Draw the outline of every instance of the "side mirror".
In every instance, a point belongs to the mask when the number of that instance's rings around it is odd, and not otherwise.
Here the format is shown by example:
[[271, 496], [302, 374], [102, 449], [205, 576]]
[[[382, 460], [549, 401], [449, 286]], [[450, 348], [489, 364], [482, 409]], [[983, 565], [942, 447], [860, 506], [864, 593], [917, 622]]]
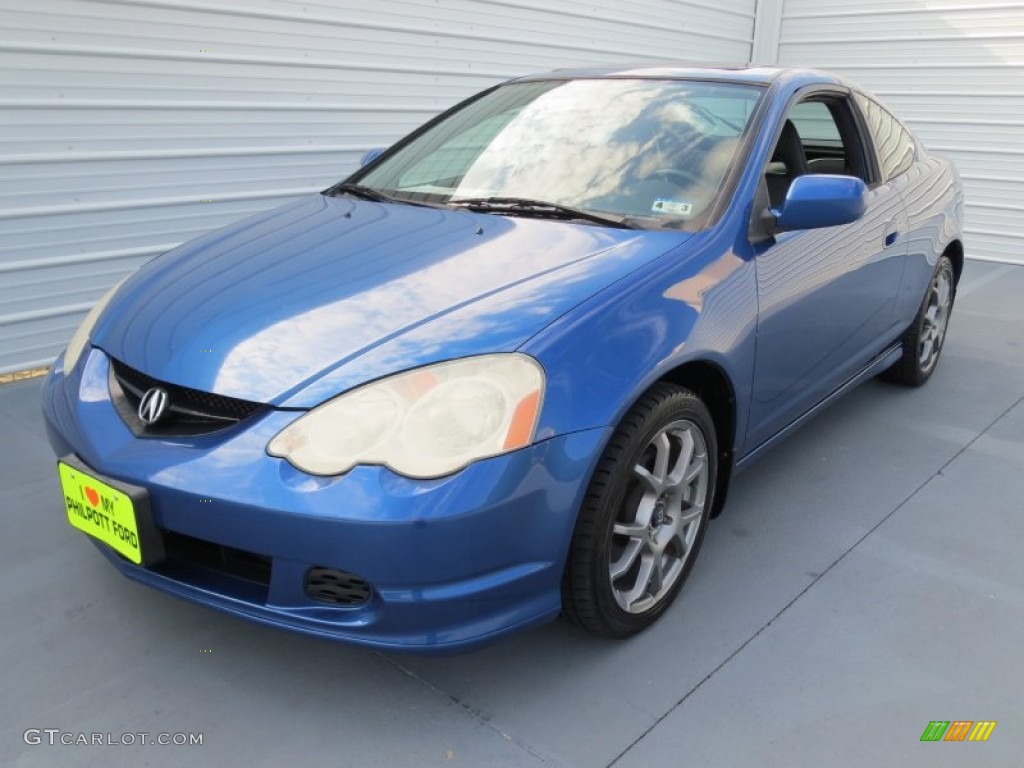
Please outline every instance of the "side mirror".
[[814, 174], [800, 176], [793, 180], [781, 209], [770, 211], [775, 219], [776, 231], [813, 229], [843, 225], [856, 221], [863, 216], [866, 205], [865, 197], [867, 189], [863, 181], [857, 177], [838, 175]]
[[366, 166], [376, 160], [387, 148], [379, 147], [367, 151], [362, 157], [360, 161], [360, 167]]

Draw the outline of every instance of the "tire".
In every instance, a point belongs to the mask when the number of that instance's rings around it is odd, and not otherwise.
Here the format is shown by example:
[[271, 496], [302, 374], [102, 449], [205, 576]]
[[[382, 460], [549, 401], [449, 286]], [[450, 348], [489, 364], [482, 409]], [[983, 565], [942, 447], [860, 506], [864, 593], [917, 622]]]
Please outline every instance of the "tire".
[[902, 338], [903, 352], [901, 359], [882, 374], [882, 379], [907, 386], [920, 386], [928, 380], [936, 368], [942, 349], [955, 296], [955, 280], [952, 262], [948, 256], [943, 255], [937, 264], [917, 316]]
[[626, 638], [650, 626], [672, 603], [692, 569], [702, 543], [715, 497], [718, 455], [714, 424], [709, 410], [694, 393], [677, 385], [657, 384], [640, 399], [619, 424], [595, 470], [574, 531], [563, 581], [563, 610], [570, 619], [592, 633], [613, 638]]

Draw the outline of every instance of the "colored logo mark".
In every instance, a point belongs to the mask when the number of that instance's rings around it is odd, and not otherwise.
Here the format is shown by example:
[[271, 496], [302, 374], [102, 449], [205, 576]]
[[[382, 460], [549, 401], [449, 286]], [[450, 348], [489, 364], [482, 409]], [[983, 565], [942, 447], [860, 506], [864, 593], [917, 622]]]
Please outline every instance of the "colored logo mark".
[[987, 741], [997, 724], [997, 721], [930, 721], [919, 741]]

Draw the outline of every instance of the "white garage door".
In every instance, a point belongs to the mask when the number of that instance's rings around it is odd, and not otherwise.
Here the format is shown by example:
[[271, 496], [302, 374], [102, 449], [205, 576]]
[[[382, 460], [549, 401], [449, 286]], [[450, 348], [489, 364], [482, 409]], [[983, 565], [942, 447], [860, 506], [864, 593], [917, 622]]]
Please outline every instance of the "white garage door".
[[351, 171], [364, 150], [390, 143], [442, 109], [495, 82], [516, 75], [565, 66], [665, 58], [743, 62], [750, 56], [755, 1], [613, 0], [376, 0], [4, 0], [0, 13], [0, 311], [0, 373], [50, 363], [88, 307], [120, 276], [158, 253], [211, 228], [324, 187]]
[[967, 198], [966, 247], [967, 256], [1024, 263], [1024, 22], [1024, 6], [1020, 3], [952, 0], [784, 0], [778, 58], [780, 64], [820, 67], [851, 76], [876, 93], [916, 130], [929, 147], [954, 158], [964, 180]]

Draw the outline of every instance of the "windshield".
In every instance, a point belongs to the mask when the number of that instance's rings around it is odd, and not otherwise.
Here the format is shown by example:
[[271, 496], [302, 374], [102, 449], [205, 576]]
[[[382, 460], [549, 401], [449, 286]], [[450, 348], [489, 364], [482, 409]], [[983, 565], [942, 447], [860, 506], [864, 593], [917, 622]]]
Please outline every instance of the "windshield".
[[397, 201], [445, 204], [496, 198], [541, 201], [597, 214], [649, 218], [649, 223], [687, 228], [706, 212], [720, 189], [763, 89], [759, 86], [676, 80], [614, 79], [518, 82], [502, 86], [465, 105], [372, 167], [349, 180]]

